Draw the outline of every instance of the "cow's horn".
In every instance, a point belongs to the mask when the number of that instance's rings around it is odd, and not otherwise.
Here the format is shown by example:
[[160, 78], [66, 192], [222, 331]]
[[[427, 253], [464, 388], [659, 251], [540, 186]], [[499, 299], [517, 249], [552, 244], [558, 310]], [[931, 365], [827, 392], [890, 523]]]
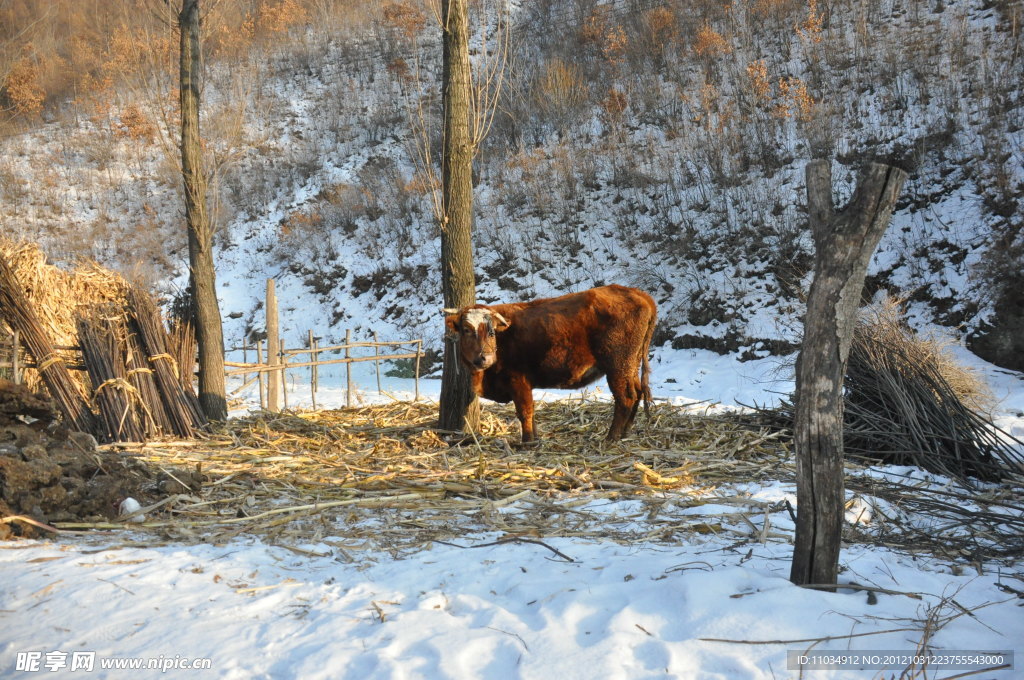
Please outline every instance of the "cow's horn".
[[498, 313], [494, 311], [492, 311], [492, 315], [499, 321], [506, 326], [510, 325], [508, 321], [501, 315]]
[[460, 310], [457, 308], [444, 308], [442, 311], [444, 315], [458, 314]]

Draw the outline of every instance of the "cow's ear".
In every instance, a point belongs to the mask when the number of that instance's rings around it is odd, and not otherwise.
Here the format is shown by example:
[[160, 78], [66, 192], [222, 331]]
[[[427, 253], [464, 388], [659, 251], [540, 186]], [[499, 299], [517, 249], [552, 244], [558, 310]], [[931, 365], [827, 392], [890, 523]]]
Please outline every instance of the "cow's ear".
[[445, 315], [446, 335], [450, 337], [457, 336], [459, 335], [459, 314], [457, 312], [449, 312], [449, 310], [445, 310]]
[[495, 332], [501, 332], [506, 330], [510, 327], [511, 323], [503, 317], [503, 316], [496, 312], [492, 312], [492, 316]]

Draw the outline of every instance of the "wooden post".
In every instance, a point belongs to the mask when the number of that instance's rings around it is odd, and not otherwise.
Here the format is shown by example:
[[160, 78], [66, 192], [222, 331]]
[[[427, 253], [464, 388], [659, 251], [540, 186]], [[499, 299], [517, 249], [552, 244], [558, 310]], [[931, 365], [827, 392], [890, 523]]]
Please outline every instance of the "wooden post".
[[[375, 358], [376, 379], [378, 395], [382, 392], [381, 382], [380, 363], [379, 359]], [[373, 335], [375, 357], [378, 357], [380, 353], [378, 342], [378, 333], [374, 330]]]
[[17, 385], [21, 384], [19, 359], [20, 341], [20, 334], [19, 330], [15, 329], [12, 335], [12, 381]]
[[415, 393], [414, 400], [418, 401], [420, 397], [419, 385], [420, 369], [420, 361], [422, 353], [422, 339], [416, 341], [417, 351], [416, 349], [415, 368]]
[[283, 406], [284, 410], [288, 410], [289, 407], [288, 402], [288, 393], [287, 376], [286, 372], [288, 364], [288, 355], [282, 351], [280, 362], [281, 367], [280, 371], [283, 402]]
[[[265, 410], [267, 408], [266, 397], [266, 387], [264, 377], [264, 371], [260, 367], [257, 373], [260, 405], [261, 410]], [[259, 367], [263, 364], [263, 355], [262, 340], [257, 340], [256, 345], [256, 362]]]
[[[267, 364], [275, 367], [280, 365], [280, 352], [279, 321], [274, 279], [267, 279], [265, 308], [267, 337]], [[277, 370], [269, 370], [268, 379], [267, 411], [279, 412], [279, 399], [281, 390], [282, 374]]]
[[873, 163], [861, 176], [849, 204], [837, 212], [833, 206], [830, 161], [817, 159], [806, 167], [809, 222], [815, 245], [815, 274], [809, 293], [804, 322], [804, 337], [796, 365], [796, 384], [794, 438], [797, 466], [797, 521], [791, 580], [795, 584], [836, 585], [844, 507], [843, 446], [843, 380], [868, 263], [888, 224], [895, 202], [907, 174], [901, 169]]
[[[346, 362], [346, 407], [351, 407], [352, 395], [351, 362]], [[350, 353], [351, 333], [351, 329], [346, 329], [344, 354], [346, 359], [350, 359], [351, 357]]]
[[310, 366], [310, 376], [311, 398], [312, 406], [313, 410], [317, 410], [316, 401], [317, 377], [317, 355], [315, 351], [315, 341], [312, 329], [308, 329], [308, 343], [310, 351], [309, 353], [310, 361], [313, 365]]

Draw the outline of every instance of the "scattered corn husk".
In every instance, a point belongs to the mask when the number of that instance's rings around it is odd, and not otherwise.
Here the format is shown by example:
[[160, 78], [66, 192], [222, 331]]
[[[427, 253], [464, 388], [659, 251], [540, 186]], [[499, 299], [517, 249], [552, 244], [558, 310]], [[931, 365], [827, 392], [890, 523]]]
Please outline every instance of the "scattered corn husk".
[[[130, 451], [156, 470], [201, 470], [202, 488], [200, 495], [183, 495], [165, 507], [170, 512], [131, 528], [151, 529], [181, 539], [225, 540], [238, 534], [313, 536], [324, 533], [323, 515], [341, 519], [362, 508], [385, 508], [433, 518], [422, 525], [404, 525], [405, 539], [421, 544], [449, 531], [456, 537], [467, 516], [487, 519], [487, 526], [511, 529], [497, 509], [512, 503], [532, 503], [539, 508], [563, 504], [576, 497], [587, 503], [605, 497], [651, 499], [670, 491], [678, 498], [700, 498], [725, 481], [765, 479], [794, 474], [786, 448], [778, 443], [777, 435], [725, 420], [702, 417], [668, 405], [654, 405], [650, 419], [640, 415], [633, 435], [621, 442], [604, 442], [613, 407], [609, 402], [583, 399], [537, 405], [536, 423], [543, 437], [538, 445], [519, 447], [519, 426], [511, 406], [484, 405], [481, 431], [452, 445], [448, 442], [457, 435], [436, 430], [437, 404], [425, 402], [402, 402], [341, 410], [278, 414], [260, 413], [231, 421], [196, 441], [108, 445]], [[564, 535], [597, 530], [598, 524], [584, 522], [557, 529]], [[62, 529], [113, 527], [117, 524], [64, 523]], [[551, 535], [552, 526], [530, 526], [535, 535]], [[345, 535], [363, 535], [361, 524]]]
[[[503, 541], [535, 542], [549, 536], [579, 537], [618, 543], [700, 541], [708, 534], [736, 537], [736, 544], [792, 540], [791, 532], [774, 529], [791, 511], [784, 499], [774, 502], [751, 498], [746, 484], [774, 480], [795, 484], [795, 465], [783, 434], [749, 426], [750, 417], [713, 417], [657, 403], [649, 420], [640, 415], [633, 434], [621, 442], [603, 441], [612, 411], [608, 402], [583, 399], [539, 404], [535, 418], [544, 438], [535, 446], [518, 448], [519, 428], [512, 407], [484, 404], [481, 433], [450, 446], [451, 433], [438, 432], [436, 403], [406, 402], [331, 411], [254, 415], [231, 421], [201, 440], [108, 446], [129, 450], [166, 478], [185, 479], [170, 495], [145, 508], [148, 519], [129, 528], [146, 534], [145, 543], [176, 541], [222, 542], [246, 534], [304, 555], [330, 556], [347, 561], [372, 560], [382, 549], [398, 557], [442, 541], [465, 545], [471, 532], [500, 532]], [[913, 520], [879, 516], [872, 527], [846, 528], [844, 539], [954, 557], [1013, 558], [1024, 552], [1024, 495], [1019, 487], [975, 490], [968, 496], [911, 482], [885, 481], [853, 461], [847, 463], [847, 487], [907, 512], [950, 518], [944, 527], [921, 531]], [[59, 529], [125, 528], [124, 524], [60, 523]], [[978, 508], [1001, 507], [1000, 513]], [[610, 499], [636, 501], [610, 504]]]

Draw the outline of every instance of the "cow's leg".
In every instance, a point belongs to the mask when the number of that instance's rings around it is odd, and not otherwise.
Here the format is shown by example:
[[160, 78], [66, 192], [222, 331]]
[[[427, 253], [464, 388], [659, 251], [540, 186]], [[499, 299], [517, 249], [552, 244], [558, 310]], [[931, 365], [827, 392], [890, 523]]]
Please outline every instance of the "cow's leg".
[[641, 399], [638, 392], [637, 398], [635, 398], [631, 409], [626, 420], [623, 431], [623, 436], [627, 435], [630, 431], [635, 420], [640, 405]]
[[637, 412], [640, 397], [639, 380], [634, 373], [613, 371], [608, 373], [607, 380], [614, 399], [614, 411], [612, 423], [606, 439], [610, 441], [618, 440], [628, 433]]
[[514, 376], [509, 380], [517, 416], [521, 424], [522, 436], [522, 443], [526, 444], [535, 441], [538, 434], [534, 427], [534, 407], [532, 393], [532, 387], [524, 376]]

